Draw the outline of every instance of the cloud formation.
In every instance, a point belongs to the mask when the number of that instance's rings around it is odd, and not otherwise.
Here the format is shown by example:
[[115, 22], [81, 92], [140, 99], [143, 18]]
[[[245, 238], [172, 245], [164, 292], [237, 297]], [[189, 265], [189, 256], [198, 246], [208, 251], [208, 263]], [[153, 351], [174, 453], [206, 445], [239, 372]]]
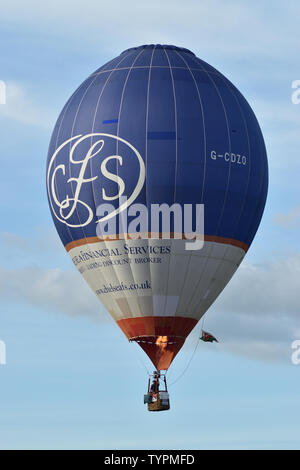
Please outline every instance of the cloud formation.
[[[169, 41], [171, 36], [177, 38], [176, 43], [185, 46], [196, 43], [197, 49], [204, 47], [211, 50], [216, 49], [216, 43], [220, 52], [232, 55], [235, 51], [257, 55], [257, 44], [263, 44], [264, 48], [259, 51], [275, 58], [279, 51], [284, 51], [290, 46], [291, 38], [281, 34], [274, 34], [274, 28], [280, 30], [285, 18], [289, 19], [289, 33], [294, 36], [298, 30], [299, 3], [291, 1], [288, 9], [280, 2], [270, 3], [266, 1], [243, 3], [233, 0], [227, 0], [225, 10], [223, 0], [189, 0], [184, 9], [180, 0], [173, 0], [145, 2], [115, 0], [111, 3], [98, 2], [94, 0], [86, 0], [84, 7], [79, 0], [61, 2], [57, 0], [51, 1], [51, 9], [46, 10], [38, 0], [28, 0], [28, 2], [18, 4], [17, 10], [13, 2], [6, 2], [1, 9], [1, 19], [8, 21], [13, 18], [14, 23], [21, 23], [23, 28], [29, 28], [33, 25], [44, 33], [55, 28], [56, 34], [78, 38], [93, 47], [109, 48], [117, 43], [127, 40], [125, 49], [137, 41], [141, 43], [157, 41], [164, 43]], [[273, 19], [266, 22], [266, 17]], [[255, 30], [255, 41], [253, 37]]]
[[245, 262], [241, 264], [240, 268], [224, 291], [206, 315], [205, 326], [213, 331], [221, 339], [221, 347], [233, 353], [263, 360], [280, 361], [290, 364], [291, 344], [294, 339], [300, 338], [300, 305], [299, 301], [300, 281], [300, 256], [297, 252], [295, 255], [258, 265]]
[[293, 228], [299, 226], [300, 218], [300, 206], [296, 206], [285, 213], [279, 213], [274, 215], [273, 219], [275, 224], [279, 225], [283, 228]]
[[286, 259], [282, 257], [274, 260], [259, 264], [251, 264], [244, 261], [230, 284], [230, 289], [224, 291], [222, 303], [222, 310], [230, 312], [241, 312], [247, 314], [258, 314], [262, 312], [266, 315], [289, 315], [293, 317], [298, 316], [300, 309], [299, 300], [300, 278], [300, 254], [296, 252], [293, 256], [289, 255]]
[[48, 310], [73, 316], [81, 315], [90, 317], [94, 320], [108, 321], [108, 318], [96, 297], [82, 279], [78, 272], [74, 271], [64, 271], [60, 269], [42, 269], [38, 267], [32, 267], [13, 269], [9, 269], [2, 267], [0, 269], [0, 296], [2, 300], [7, 300], [21, 302], [37, 307], [42, 311]]
[[35, 102], [34, 94], [31, 95], [23, 86], [18, 83], [12, 82], [6, 82], [6, 104], [0, 106], [0, 118], [13, 120], [23, 124], [34, 126], [42, 127], [47, 129], [51, 127], [55, 121], [55, 116], [52, 114], [50, 109], [45, 109]]

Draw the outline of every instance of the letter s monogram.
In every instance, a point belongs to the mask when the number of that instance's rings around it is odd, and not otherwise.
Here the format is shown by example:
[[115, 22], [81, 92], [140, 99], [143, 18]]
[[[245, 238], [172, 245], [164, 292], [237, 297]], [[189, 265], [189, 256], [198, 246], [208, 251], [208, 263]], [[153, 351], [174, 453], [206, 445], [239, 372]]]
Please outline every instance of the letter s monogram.
[[114, 200], [120, 198], [124, 192], [125, 188], [125, 184], [122, 178], [108, 171], [106, 167], [107, 162], [112, 159], [117, 159], [120, 163], [121, 166], [123, 162], [123, 161], [121, 156], [117, 155], [113, 155], [113, 156], [106, 157], [101, 164], [101, 170], [103, 175], [107, 178], [117, 183], [119, 187], [119, 192], [114, 196], [107, 196], [104, 188], [102, 188], [102, 196], [104, 200]]

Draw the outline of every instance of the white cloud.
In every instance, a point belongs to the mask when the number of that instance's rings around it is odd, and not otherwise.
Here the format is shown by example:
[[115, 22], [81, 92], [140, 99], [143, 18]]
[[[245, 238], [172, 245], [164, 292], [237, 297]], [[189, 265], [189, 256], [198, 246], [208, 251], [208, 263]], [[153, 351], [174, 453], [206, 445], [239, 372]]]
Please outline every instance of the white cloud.
[[41, 255], [44, 253], [50, 253], [52, 254], [60, 249], [62, 245], [53, 225], [49, 226], [40, 226], [33, 229], [29, 237], [18, 233], [8, 232], [4, 232], [0, 233], [0, 242], [5, 251], [16, 252], [22, 252], [28, 256], [37, 255]]
[[55, 121], [54, 115], [52, 116], [51, 110], [45, 109], [38, 104], [35, 103], [34, 95], [31, 96], [20, 84], [12, 82], [6, 82], [6, 104], [0, 106], [0, 119], [10, 119], [25, 124], [37, 126], [39, 127], [50, 128]]
[[95, 320], [108, 321], [108, 316], [95, 296], [91, 291], [77, 271], [65, 271], [58, 269], [42, 269], [38, 267], [32, 267], [12, 269], [2, 268], [0, 270], [0, 297], [4, 300], [8, 300], [20, 302], [24, 302], [37, 307], [42, 311], [48, 309], [57, 312], [61, 312], [73, 316], [83, 315], [88, 316]]
[[300, 206], [298, 206], [293, 208], [289, 211], [285, 213], [281, 213], [275, 214], [274, 218], [273, 219], [275, 224], [279, 225], [283, 228], [291, 228], [299, 226], [300, 218]]
[[71, 260], [65, 251], [63, 246], [57, 234], [53, 225], [49, 226], [32, 228], [31, 233], [26, 235], [22, 233], [4, 232], [0, 233], [1, 259], [1, 264], [12, 269], [23, 269], [29, 266], [36, 265], [42, 268], [55, 268], [58, 266], [68, 270], [72, 264]]
[[[24, 27], [39, 29], [44, 33], [55, 30], [56, 35], [60, 35], [79, 38], [82, 44], [88, 44], [92, 47], [110, 49], [123, 42], [125, 48], [140, 43], [171, 42], [188, 47], [194, 44], [198, 53], [204, 50], [217, 51], [231, 55], [237, 51], [246, 55], [259, 53], [269, 57], [278, 57], [278, 52], [289, 50], [292, 41], [298, 33], [299, 2], [290, 0], [289, 7], [275, 2], [271, 5], [264, 1], [247, 3], [229, 0], [225, 3], [221, 0], [189, 0], [183, 4], [180, 0], [141, 2], [135, 0], [116, 0], [110, 3], [93, 0], [86, 0], [84, 5], [79, 0], [51, 1], [51, 8], [45, 9], [43, 4], [37, 0], [28, 0], [28, 2], [17, 1], [7, 2], [1, 6], [1, 18], [7, 21], [12, 20]], [[289, 22], [289, 35], [280, 34], [283, 23], [287, 18]]]
[[215, 303], [207, 313], [205, 319], [204, 328], [209, 330], [220, 339], [220, 347], [229, 352], [262, 360], [283, 361], [290, 365], [291, 349], [292, 340], [299, 338], [300, 326], [300, 304], [299, 300], [300, 282], [300, 254], [289, 257], [259, 265], [255, 265], [243, 262], [238, 271]]
[[250, 264], [245, 261], [241, 264], [237, 273], [229, 284], [230, 288], [227, 288], [222, 295], [222, 303], [219, 307], [224, 311], [251, 314], [278, 315], [290, 315], [294, 317], [298, 316], [300, 309], [299, 297], [300, 281], [300, 255], [296, 252], [293, 256], [289, 255], [286, 259], [282, 258], [267, 262], [258, 265]]
[[[7, 232], [0, 233], [0, 241], [2, 252], [0, 271], [0, 299], [21, 302], [39, 307], [43, 311], [49, 309], [56, 312], [61, 312], [71, 316], [86, 315], [95, 320], [108, 321], [108, 314], [104, 313], [104, 308], [74, 267], [69, 257], [65, 251], [53, 226], [39, 226], [34, 229], [29, 237], [17, 233]], [[56, 268], [56, 266], [64, 264], [67, 269]], [[68, 270], [69, 265], [74, 268]], [[53, 269], [48, 266], [55, 266]]]

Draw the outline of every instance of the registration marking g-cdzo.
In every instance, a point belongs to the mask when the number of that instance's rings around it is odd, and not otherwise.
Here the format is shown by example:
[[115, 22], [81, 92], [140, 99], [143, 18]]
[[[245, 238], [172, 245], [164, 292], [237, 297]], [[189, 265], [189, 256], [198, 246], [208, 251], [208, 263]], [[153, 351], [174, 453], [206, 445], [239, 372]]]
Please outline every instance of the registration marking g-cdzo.
[[215, 150], [212, 150], [210, 154], [211, 159], [216, 161], [217, 160], [223, 160], [226, 162], [239, 165], [243, 165], [243, 166], [247, 165], [247, 157], [244, 155], [233, 153], [231, 152], [219, 153]]

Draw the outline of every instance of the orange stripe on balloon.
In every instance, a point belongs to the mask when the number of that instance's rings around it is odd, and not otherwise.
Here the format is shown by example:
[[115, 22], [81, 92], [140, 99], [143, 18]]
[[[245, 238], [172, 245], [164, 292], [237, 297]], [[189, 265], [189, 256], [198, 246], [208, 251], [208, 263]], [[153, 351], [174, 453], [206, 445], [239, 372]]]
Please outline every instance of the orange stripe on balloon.
[[[86, 244], [92, 244], [94, 243], [105, 242], [123, 240], [125, 241], [129, 239], [132, 240], [136, 239], [133, 233], [132, 238], [130, 234], [121, 235], [112, 235], [108, 238], [104, 239], [98, 238], [97, 236], [84, 238], [70, 242], [64, 247], [68, 252], [72, 249], [76, 247], [82, 246]], [[227, 244], [238, 247], [242, 249], [246, 252], [248, 251], [249, 245], [241, 241], [231, 238], [223, 237], [212, 235], [204, 235], [204, 241], [220, 243]], [[169, 236], [164, 238], [160, 232], [160, 234], [154, 233], [149, 232], [148, 234], [143, 234], [143, 236], [137, 239], [178, 239], [191, 240], [183, 234], [174, 233], [170, 233]], [[200, 236], [196, 238], [202, 239]]]

